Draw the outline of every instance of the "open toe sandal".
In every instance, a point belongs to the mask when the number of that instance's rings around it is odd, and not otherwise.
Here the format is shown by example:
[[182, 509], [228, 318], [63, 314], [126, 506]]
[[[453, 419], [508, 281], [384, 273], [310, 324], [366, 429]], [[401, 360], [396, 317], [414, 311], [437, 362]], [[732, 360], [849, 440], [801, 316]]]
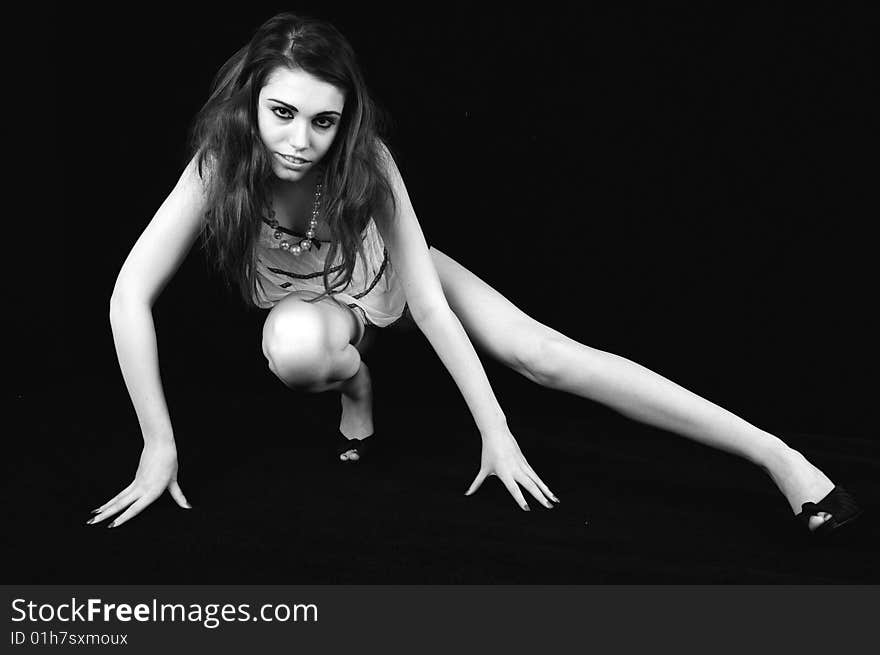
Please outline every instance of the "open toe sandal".
[[863, 511], [853, 496], [841, 486], [835, 486], [832, 491], [817, 503], [809, 502], [803, 503], [801, 513], [795, 516], [809, 530], [810, 518], [822, 512], [828, 513], [832, 516], [811, 532], [816, 536], [827, 535], [852, 522], [861, 515]]
[[353, 450], [357, 452], [358, 456], [358, 460], [338, 460], [346, 462], [357, 462], [362, 460], [372, 447], [376, 436], [372, 435], [363, 439], [350, 439], [337, 432], [337, 439], [334, 450], [337, 460], [343, 454], [349, 451]]

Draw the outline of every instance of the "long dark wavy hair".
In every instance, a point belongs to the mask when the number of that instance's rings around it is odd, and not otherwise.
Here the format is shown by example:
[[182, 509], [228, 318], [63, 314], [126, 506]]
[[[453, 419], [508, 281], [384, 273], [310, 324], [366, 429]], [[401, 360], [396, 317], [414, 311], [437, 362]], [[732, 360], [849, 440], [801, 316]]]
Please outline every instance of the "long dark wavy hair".
[[[276, 68], [300, 69], [344, 91], [346, 100], [337, 134], [321, 164], [324, 168], [322, 220], [328, 224], [332, 238], [323, 273], [325, 291], [315, 301], [349, 286], [359, 254], [363, 258], [362, 233], [375, 210], [395, 200], [384, 167], [384, 145], [379, 137], [379, 109], [369, 94], [352, 47], [336, 28], [324, 21], [284, 12], [270, 19], [257, 29], [249, 43], [237, 51], [217, 72], [209, 98], [198, 114], [192, 130], [192, 145], [200, 173], [207, 186], [207, 207], [202, 246], [229, 287], [235, 286], [246, 304], [253, 307], [257, 281], [256, 248], [262, 216], [271, 208], [271, 184], [274, 176], [270, 157], [260, 137], [257, 120], [259, 91]], [[329, 274], [341, 251], [341, 265], [331, 281]]]

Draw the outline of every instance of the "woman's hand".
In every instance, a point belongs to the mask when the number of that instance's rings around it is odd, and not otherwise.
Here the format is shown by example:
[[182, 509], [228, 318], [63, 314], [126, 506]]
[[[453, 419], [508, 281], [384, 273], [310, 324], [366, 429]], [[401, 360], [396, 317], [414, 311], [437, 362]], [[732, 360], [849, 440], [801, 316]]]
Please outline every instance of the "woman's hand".
[[126, 510], [108, 526], [117, 527], [136, 515], [156, 499], [167, 489], [175, 501], [182, 507], [191, 509], [178, 484], [177, 477], [178, 466], [176, 446], [173, 441], [161, 443], [149, 442], [144, 445], [134, 481], [108, 502], [93, 511], [96, 515], [87, 523], [96, 524], [121, 511]]
[[522, 509], [528, 511], [529, 507], [518, 485], [522, 485], [528, 491], [543, 505], [548, 508], [553, 507], [548, 499], [560, 502], [530, 466], [510, 431], [506, 429], [484, 436], [482, 449], [480, 470], [465, 495], [470, 495], [478, 489], [487, 476], [496, 474]]

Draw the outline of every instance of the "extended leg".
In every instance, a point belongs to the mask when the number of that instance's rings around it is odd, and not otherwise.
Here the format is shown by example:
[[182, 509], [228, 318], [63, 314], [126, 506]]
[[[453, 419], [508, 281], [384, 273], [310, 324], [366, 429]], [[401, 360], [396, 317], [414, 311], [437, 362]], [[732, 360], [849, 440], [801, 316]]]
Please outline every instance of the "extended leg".
[[[699, 442], [746, 458], [764, 469], [784, 494], [795, 512], [800, 512], [802, 502], [821, 500], [833, 487], [833, 483], [799, 453], [789, 448], [778, 438], [642, 366], [622, 357], [586, 346], [532, 319], [472, 273], [433, 247], [431, 251], [448, 302], [475, 345], [537, 383], [584, 397], [604, 404], [633, 419], [683, 435]], [[820, 525], [824, 519], [815, 517], [813, 527]]]

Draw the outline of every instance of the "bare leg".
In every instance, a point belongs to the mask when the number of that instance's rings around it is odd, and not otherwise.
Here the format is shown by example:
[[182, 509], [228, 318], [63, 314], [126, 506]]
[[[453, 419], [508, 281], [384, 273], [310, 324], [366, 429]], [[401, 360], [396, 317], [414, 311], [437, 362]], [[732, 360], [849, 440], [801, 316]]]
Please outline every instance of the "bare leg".
[[[271, 370], [286, 386], [316, 392], [335, 390], [340, 391], [342, 408], [340, 426], [341, 433], [350, 439], [363, 439], [373, 434], [372, 392], [369, 371], [361, 359], [360, 351], [350, 343], [359, 332], [358, 320], [349, 309], [331, 300], [309, 303], [304, 302], [305, 294], [294, 293], [277, 304], [266, 319], [263, 330], [263, 350]], [[342, 460], [359, 458], [354, 450], [341, 455]]]
[[[630, 418], [683, 435], [696, 441], [746, 458], [766, 471], [786, 498], [795, 514], [801, 511], [801, 503], [820, 500], [834, 487], [833, 483], [799, 453], [788, 447], [778, 438], [640, 365], [622, 357], [585, 346], [534, 320], [469, 271], [433, 247], [431, 253], [448, 301], [475, 345], [537, 383], [603, 403]], [[810, 520], [812, 530], [822, 524], [829, 516], [824, 513]]]

